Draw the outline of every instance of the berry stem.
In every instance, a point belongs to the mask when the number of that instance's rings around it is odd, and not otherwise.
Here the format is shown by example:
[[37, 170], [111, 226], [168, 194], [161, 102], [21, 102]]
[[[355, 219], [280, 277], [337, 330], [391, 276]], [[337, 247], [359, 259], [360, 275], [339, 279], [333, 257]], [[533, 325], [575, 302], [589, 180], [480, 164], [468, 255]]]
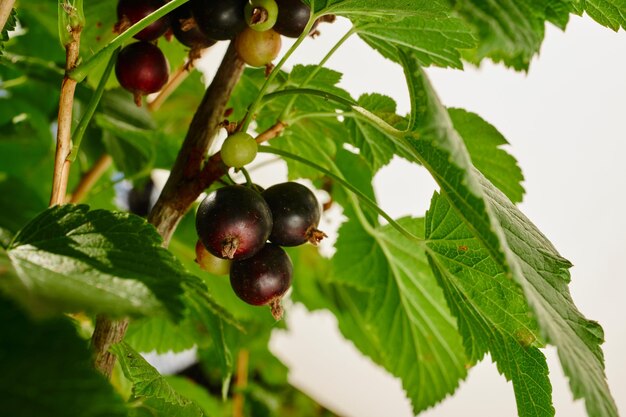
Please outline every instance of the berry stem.
[[[297, 38], [295, 42], [288, 50], [279, 62], [274, 67], [262, 86], [253, 102], [250, 105], [247, 112], [242, 120], [240, 124], [240, 131], [247, 131], [252, 120], [261, 103], [261, 101], [267, 90], [273, 81], [279, 73], [281, 68], [308, 35], [315, 21], [313, 14], [309, 19], [309, 21], [301, 35]], [[311, 1], [311, 7], [313, 10], [314, 1]]]
[[[305, 164], [315, 169], [333, 179], [349, 191], [351, 191], [358, 199], [372, 208], [393, 227], [406, 237], [418, 243], [424, 243], [424, 239], [418, 237], [414, 235], [398, 223], [372, 200], [357, 188], [344, 179], [341, 175], [323, 167], [309, 160], [288, 152], [276, 148], [264, 147], [260, 147], [259, 152], [274, 154], [286, 158]], [[334, 171], [337, 171], [336, 167], [333, 167]]]
[[115, 65], [117, 55], [119, 52], [119, 47], [113, 54], [110, 59], [95, 91], [91, 98], [81, 119], [72, 136], [73, 140], [73, 146], [70, 154], [67, 158], [69, 162], [74, 162], [76, 158], [83, 138], [89, 124], [99, 104], [109, 77]]
[[[324, 57], [317, 66], [305, 79], [300, 85], [299, 87], [305, 87], [318, 73], [321, 69], [326, 63], [343, 44], [355, 33], [357, 29], [353, 26], [343, 37], [338, 40], [335, 44]], [[290, 111], [295, 103], [297, 96], [293, 96], [287, 104], [279, 117], [279, 120], [286, 120]]]
[[252, 186], [253, 183], [250, 175], [246, 168], [243, 167], [238, 170], [241, 171], [244, 176], [246, 180], [246, 184], [248, 187]]
[[246, 389], [248, 381], [249, 351], [246, 349], [240, 349], [237, 358], [237, 372], [235, 384], [236, 389], [233, 398], [233, 417], [244, 417], [244, 407], [245, 399], [243, 391]]
[[73, 80], [77, 82], [83, 81], [91, 70], [98, 65], [117, 49], [139, 32], [157, 20], [188, 1], [189, 0], [172, 0], [144, 18], [136, 23], [113, 39], [110, 42], [80, 65], [70, 71], [68, 75]]

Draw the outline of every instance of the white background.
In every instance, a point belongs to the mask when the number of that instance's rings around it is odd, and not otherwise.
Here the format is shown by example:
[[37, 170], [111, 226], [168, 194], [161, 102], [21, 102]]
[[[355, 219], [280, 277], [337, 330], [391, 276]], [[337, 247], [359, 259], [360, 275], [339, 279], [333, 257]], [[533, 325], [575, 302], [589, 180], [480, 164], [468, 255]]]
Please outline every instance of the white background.
[[[626, 127], [626, 34], [622, 31], [617, 34], [586, 18], [573, 17], [565, 34], [550, 25], [539, 57], [532, 64], [528, 74], [514, 72], [486, 61], [479, 69], [467, 67], [466, 72], [431, 68], [428, 72], [444, 105], [462, 107], [477, 113], [498, 128], [511, 143], [507, 149], [517, 158], [525, 176], [526, 197], [520, 208], [574, 265], [570, 287], [574, 301], [586, 317], [599, 321], [605, 329], [606, 342], [604, 348], [608, 380], [619, 409], [626, 410], [626, 316], [626, 281], [623, 267], [626, 251]], [[309, 313], [301, 306], [292, 306], [288, 312], [290, 332], [275, 332], [270, 348], [291, 368], [290, 381], [332, 410], [347, 417], [405, 417], [413, 414], [398, 382], [364, 357], [338, 333], [334, 317], [325, 313]], [[401, 114], [410, 109], [401, 69], [377, 54], [354, 37], [327, 64], [345, 74], [341, 85], [355, 96], [368, 92], [378, 92], [395, 97]], [[516, 412], [513, 390], [488, 358], [469, 372], [467, 379], [453, 396], [422, 415], [427, 416], [515, 416]], [[436, 185], [424, 170], [400, 160], [395, 160], [376, 176], [375, 185], [381, 205], [394, 216], [410, 214], [423, 215]], [[550, 368], [556, 416], [586, 416], [582, 402], [573, 399], [553, 348], [545, 350]], [[307, 40], [289, 63], [316, 63], [348, 28], [347, 21], [338, 20], [334, 25], [321, 25], [322, 36], [315, 40]], [[260, 172], [261, 184], [276, 182], [276, 169]], [[208, 61], [216, 61], [217, 51], [208, 56]]]

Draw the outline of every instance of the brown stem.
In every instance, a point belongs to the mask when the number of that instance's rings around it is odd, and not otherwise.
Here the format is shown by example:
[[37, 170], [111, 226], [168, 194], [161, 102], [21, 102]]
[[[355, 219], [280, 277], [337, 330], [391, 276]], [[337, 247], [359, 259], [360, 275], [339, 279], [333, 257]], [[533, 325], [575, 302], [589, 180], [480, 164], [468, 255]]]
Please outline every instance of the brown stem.
[[233, 417], [244, 417], [244, 406], [245, 398], [243, 392], [247, 386], [248, 378], [249, 350], [245, 349], [241, 349], [238, 354], [237, 363], [237, 375], [235, 385], [236, 389], [233, 398]]
[[[64, 204], [67, 190], [67, 185], [70, 167], [71, 162], [67, 160], [72, 148], [71, 142], [72, 112], [75, 88], [77, 83], [66, 75], [63, 80], [60, 95], [58, 116], [57, 141], [54, 168], [52, 189], [50, 201], [50, 206], [59, 205]], [[75, 68], [79, 56], [80, 40], [80, 35], [82, 28], [73, 28], [71, 34], [72, 40], [66, 47], [66, 74], [71, 70]]]
[[0, 0], [0, 31], [3, 30], [6, 23], [14, 6], [15, 0]]
[[125, 333], [129, 322], [127, 319], [119, 320], [111, 320], [102, 315], [97, 316], [95, 328], [91, 341], [95, 353], [94, 362], [94, 367], [107, 377], [111, 376], [112, 370], [116, 359], [114, 355], [108, 351], [111, 345], [121, 342]]
[[[174, 231], [181, 218], [204, 189], [199, 183], [204, 166], [204, 159], [222, 121], [226, 105], [235, 86], [239, 80], [244, 68], [244, 63], [239, 58], [231, 43], [215, 76], [193, 118], [168, 180], [148, 219], [156, 228], [163, 239], [163, 246], [167, 247]], [[92, 339], [92, 344], [96, 354], [95, 367], [105, 374], [110, 376], [115, 360], [108, 352], [110, 345], [123, 339], [128, 322], [127, 320], [113, 321], [106, 318], [98, 318]]]
[[92, 188], [93, 186], [108, 169], [111, 165], [113, 160], [111, 156], [107, 154], [103, 154], [94, 164], [82, 177], [80, 181], [69, 198], [67, 199], [69, 203], [77, 204], [83, 199]]
[[[163, 238], [165, 247], [167, 246], [177, 224], [195, 200], [206, 187], [200, 179], [204, 166], [204, 159], [222, 121], [227, 102], [244, 69], [244, 64], [238, 56], [233, 43], [231, 43], [216, 74], [192, 120], [185, 140], [175, 162], [167, 182], [158, 200], [148, 218], [149, 222], [155, 226]], [[209, 159], [207, 166], [214, 165], [214, 161], [224, 169], [222, 162]]]

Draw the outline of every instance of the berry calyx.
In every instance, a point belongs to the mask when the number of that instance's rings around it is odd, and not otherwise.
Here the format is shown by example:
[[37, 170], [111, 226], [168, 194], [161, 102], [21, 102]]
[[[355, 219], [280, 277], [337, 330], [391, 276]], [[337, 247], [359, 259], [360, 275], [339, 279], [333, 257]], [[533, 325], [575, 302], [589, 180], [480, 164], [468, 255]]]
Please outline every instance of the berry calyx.
[[273, 59], [277, 57], [280, 51], [282, 43], [280, 35], [272, 29], [263, 32], [259, 32], [249, 28], [247, 28], [237, 36], [235, 46], [240, 58], [247, 64], [254, 67], [260, 67], [270, 65]]
[[273, 221], [273, 227], [269, 239], [272, 242], [282, 246], [298, 246], [308, 241], [313, 244], [317, 244], [326, 236], [324, 232], [317, 229], [321, 215], [321, 211], [315, 195], [305, 186], [294, 182], [286, 182], [274, 185], [265, 190], [262, 194], [272, 213]]
[[234, 185], [221, 188], [209, 194], [201, 203], [196, 215], [196, 227], [198, 235], [203, 244], [210, 253], [220, 258], [225, 259], [239, 260], [251, 257], [263, 247], [272, 229], [272, 220], [271, 213], [267, 204], [260, 194], [250, 188], [240, 185]]
[[205, 271], [215, 275], [227, 275], [229, 274], [232, 261], [225, 259], [221, 259], [209, 253], [200, 240], [198, 240], [195, 247], [196, 257], [195, 262]]
[[244, 9], [244, 14], [247, 25], [252, 29], [259, 31], [265, 31], [271, 29], [276, 22], [278, 14], [278, 7], [275, 0], [249, 0]]
[[290, 258], [284, 250], [277, 245], [268, 243], [254, 256], [245, 260], [233, 262], [230, 273], [230, 283], [237, 296], [248, 304], [255, 305], [270, 305], [273, 316], [279, 320], [282, 316], [281, 298], [289, 288], [291, 284], [293, 268]]
[[238, 132], [228, 137], [224, 142], [220, 151], [222, 160], [226, 166], [237, 168], [241, 168], [254, 160], [257, 154], [258, 148], [258, 144], [252, 136], [243, 132]]
[[191, 0], [190, 2], [194, 17], [200, 29], [208, 38], [216, 40], [225, 40], [234, 39], [246, 26], [244, 15], [244, 7], [248, 0]]
[[274, 29], [275, 30], [282, 35], [293, 38], [296, 38], [300, 36], [304, 30], [309, 20], [311, 12], [310, 7], [302, 2], [301, 0], [276, 0], [278, 7], [278, 14]]
[[121, 86], [132, 93], [137, 106], [141, 106], [141, 96], [159, 91], [167, 82], [169, 75], [169, 65], [164, 55], [158, 47], [149, 42], [141, 41], [127, 45], [121, 50], [118, 56], [115, 68], [116, 76]]
[[[158, 9], [165, 3], [160, 0], [119, 0], [117, 7], [117, 13], [118, 21], [115, 26], [115, 31], [119, 33], [123, 32], [131, 26]], [[137, 40], [152, 41], [157, 39], [165, 33], [169, 29], [170, 25], [169, 16], [164, 16], [151, 24], [134, 36]]]
[[216, 41], [207, 37], [199, 28], [193, 16], [191, 6], [188, 2], [177, 8], [171, 12], [171, 25], [174, 36], [180, 43], [195, 50], [203, 49], [214, 45]]

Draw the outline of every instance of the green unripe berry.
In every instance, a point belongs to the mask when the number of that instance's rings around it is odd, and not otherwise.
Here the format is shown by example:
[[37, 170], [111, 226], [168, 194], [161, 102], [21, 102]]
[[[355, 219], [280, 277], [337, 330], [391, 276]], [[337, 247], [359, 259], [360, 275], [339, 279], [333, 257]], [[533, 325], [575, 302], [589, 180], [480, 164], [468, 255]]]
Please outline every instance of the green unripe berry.
[[256, 156], [258, 149], [257, 143], [251, 135], [243, 132], [238, 132], [228, 137], [224, 142], [221, 149], [221, 156], [223, 161], [228, 167], [241, 168], [254, 160]]
[[196, 253], [196, 261], [200, 267], [202, 269], [212, 274], [217, 275], [227, 275], [229, 274], [232, 261], [227, 259], [222, 259], [215, 256], [210, 253], [204, 246], [200, 240], [198, 240], [195, 247]]
[[278, 7], [275, 0], [248, 0], [248, 1], [244, 9], [244, 14], [247, 25], [253, 30], [262, 32], [271, 29], [276, 22], [278, 15]]

